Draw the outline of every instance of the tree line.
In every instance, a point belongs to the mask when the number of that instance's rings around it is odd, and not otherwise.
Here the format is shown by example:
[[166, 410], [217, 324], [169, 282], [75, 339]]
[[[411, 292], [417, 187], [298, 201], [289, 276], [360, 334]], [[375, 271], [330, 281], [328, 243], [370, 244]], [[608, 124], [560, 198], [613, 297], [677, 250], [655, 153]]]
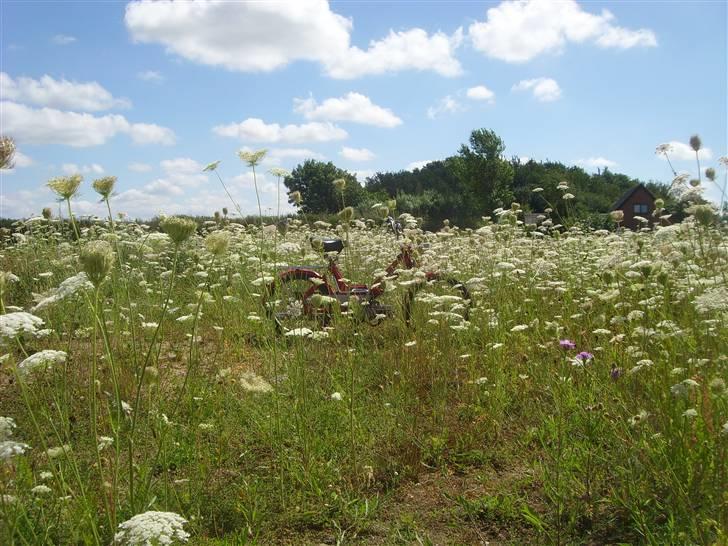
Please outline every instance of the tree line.
[[[307, 215], [324, 215], [336, 213], [345, 206], [357, 207], [362, 215], [376, 203], [396, 199], [398, 212], [408, 212], [423, 219], [424, 227], [429, 228], [440, 226], [445, 218], [462, 227], [473, 227], [500, 207], [506, 208], [517, 201], [525, 212], [542, 212], [550, 207], [562, 218], [581, 221], [597, 227], [608, 226], [608, 214], [614, 202], [628, 189], [642, 182], [657, 197], [665, 201], [667, 211], [680, 215], [680, 205], [669, 195], [667, 186], [652, 181], [646, 182], [604, 168], [595, 173], [587, 173], [583, 168], [554, 161], [539, 162], [532, 160], [524, 162], [518, 157], [506, 158], [505, 143], [495, 132], [487, 129], [472, 130], [468, 143], [462, 144], [455, 155], [433, 162], [411, 171], [379, 172], [360, 183], [354, 175], [327, 162], [310, 159], [297, 166], [285, 180], [286, 189], [295, 194], [299, 211]], [[557, 186], [565, 180], [576, 199], [566, 201]], [[334, 184], [334, 180], [347, 181], [342, 192]]]

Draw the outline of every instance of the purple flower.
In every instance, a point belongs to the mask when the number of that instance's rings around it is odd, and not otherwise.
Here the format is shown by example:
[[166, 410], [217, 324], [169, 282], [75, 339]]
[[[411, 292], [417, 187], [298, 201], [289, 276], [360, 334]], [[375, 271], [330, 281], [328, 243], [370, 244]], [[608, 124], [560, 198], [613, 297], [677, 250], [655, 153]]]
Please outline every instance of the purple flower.
[[622, 368], [616, 366], [616, 364], [612, 364], [610, 375], [611, 379], [615, 381], [622, 375]]
[[586, 360], [590, 360], [594, 358], [593, 354], [586, 351], [582, 351], [576, 355], [576, 358], [583, 361]]
[[565, 349], [574, 349], [576, 348], [576, 344], [572, 341], [568, 339], [561, 339], [559, 343], [560, 346]]

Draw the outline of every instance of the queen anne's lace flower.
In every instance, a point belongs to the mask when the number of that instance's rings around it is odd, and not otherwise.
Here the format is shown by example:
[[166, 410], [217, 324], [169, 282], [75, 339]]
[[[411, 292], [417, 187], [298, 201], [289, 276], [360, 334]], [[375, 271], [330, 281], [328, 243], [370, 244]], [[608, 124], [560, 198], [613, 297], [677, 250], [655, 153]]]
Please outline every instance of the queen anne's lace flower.
[[71, 296], [85, 289], [92, 289], [93, 286], [85, 272], [81, 272], [65, 280], [55, 289], [44, 298], [40, 300], [32, 310], [34, 312], [38, 312], [55, 303]]
[[181, 515], [171, 512], [149, 511], [137, 515], [119, 525], [119, 531], [115, 534], [114, 543], [129, 546], [145, 546], [168, 545], [172, 544], [176, 541], [187, 542], [190, 536], [182, 527], [188, 522]]
[[0, 338], [11, 339], [23, 334], [32, 335], [36, 335], [44, 322], [41, 318], [26, 312], [21, 311], [0, 315]]
[[21, 375], [26, 375], [35, 369], [41, 367], [45, 368], [57, 364], [61, 364], [65, 362], [67, 355], [67, 353], [63, 351], [49, 350], [43, 350], [30, 356], [18, 364], [18, 370]]
[[14, 420], [8, 417], [0, 417], [0, 461], [6, 461], [17, 455], [22, 455], [30, 447], [26, 444], [9, 439], [13, 436], [13, 431], [16, 427]]

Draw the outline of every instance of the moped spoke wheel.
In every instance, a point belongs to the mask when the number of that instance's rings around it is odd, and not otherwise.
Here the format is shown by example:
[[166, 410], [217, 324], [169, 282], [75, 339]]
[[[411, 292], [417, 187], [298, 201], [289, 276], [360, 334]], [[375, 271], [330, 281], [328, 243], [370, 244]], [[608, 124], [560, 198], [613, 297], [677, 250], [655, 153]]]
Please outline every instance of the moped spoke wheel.
[[469, 320], [472, 303], [471, 295], [467, 287], [455, 278], [438, 274], [431, 274], [427, 281], [411, 286], [404, 297], [404, 319], [408, 326], [430, 322], [440, 323], [444, 321], [454, 326], [461, 325]]
[[308, 278], [297, 278], [292, 276], [279, 279], [269, 287], [265, 303], [267, 317], [273, 321], [276, 329], [281, 335], [295, 330], [300, 334], [305, 334], [307, 330], [314, 331], [322, 329], [330, 323], [333, 311], [333, 305], [329, 302], [322, 302], [320, 296], [329, 296], [327, 285], [317, 285]]

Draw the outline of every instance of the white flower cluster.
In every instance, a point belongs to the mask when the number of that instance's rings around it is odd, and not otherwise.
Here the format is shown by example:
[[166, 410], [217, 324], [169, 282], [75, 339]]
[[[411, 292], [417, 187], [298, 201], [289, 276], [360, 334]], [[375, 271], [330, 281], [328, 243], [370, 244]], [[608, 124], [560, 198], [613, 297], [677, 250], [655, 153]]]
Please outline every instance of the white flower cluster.
[[65, 280], [55, 289], [48, 295], [37, 303], [32, 309], [33, 312], [37, 312], [55, 303], [71, 296], [82, 290], [94, 288], [92, 284], [89, 280], [85, 272], [81, 272]]
[[244, 390], [251, 392], [259, 392], [263, 393], [270, 392], [274, 389], [267, 381], [255, 373], [250, 371], [247, 371], [240, 374], [239, 381]]
[[114, 543], [129, 546], [145, 546], [170, 545], [176, 541], [187, 542], [190, 536], [182, 527], [188, 522], [181, 515], [171, 512], [148, 511], [137, 515], [119, 525], [119, 531], [115, 534]]
[[30, 447], [26, 444], [17, 442], [10, 439], [13, 435], [13, 431], [16, 427], [14, 420], [8, 417], [0, 417], [0, 461], [7, 461], [17, 455], [22, 455]]
[[21, 311], [0, 315], [0, 339], [12, 339], [22, 334], [33, 335], [37, 335], [44, 322], [41, 318], [26, 312]]
[[18, 365], [18, 371], [21, 375], [25, 375], [40, 367], [46, 368], [55, 364], [61, 364], [65, 362], [67, 355], [67, 353], [63, 351], [49, 350], [42, 350], [42, 351], [35, 353], [24, 360]]

